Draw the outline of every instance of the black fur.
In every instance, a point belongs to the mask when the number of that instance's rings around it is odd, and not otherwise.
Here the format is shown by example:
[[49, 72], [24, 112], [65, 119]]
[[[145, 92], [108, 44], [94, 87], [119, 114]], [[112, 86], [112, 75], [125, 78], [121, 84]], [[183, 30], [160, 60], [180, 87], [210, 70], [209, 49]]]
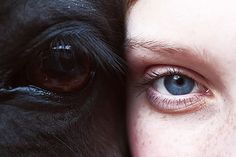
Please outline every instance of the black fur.
[[[121, 157], [128, 156], [128, 152], [126, 140], [125, 115], [125, 67], [123, 59], [124, 27], [124, 2], [121, 0], [1, 0], [0, 3], [0, 157]], [[26, 76], [34, 71], [35, 66], [31, 66], [40, 61], [40, 54], [56, 37], [65, 35], [69, 33], [72, 34], [71, 38], [62, 39], [75, 45], [84, 53], [79, 55], [85, 55], [90, 57], [93, 63], [93, 74], [85, 87], [80, 90], [68, 93], [60, 93], [47, 90], [37, 86], [31, 78]]]

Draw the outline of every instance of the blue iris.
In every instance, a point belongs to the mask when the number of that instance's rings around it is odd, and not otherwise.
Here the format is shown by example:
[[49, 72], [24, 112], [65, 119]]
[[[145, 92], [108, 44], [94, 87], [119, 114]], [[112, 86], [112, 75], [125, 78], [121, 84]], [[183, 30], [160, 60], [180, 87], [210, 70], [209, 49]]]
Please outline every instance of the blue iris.
[[171, 76], [166, 76], [164, 79], [164, 84], [165, 88], [169, 91], [168, 92], [174, 95], [182, 95], [189, 94], [193, 89], [195, 85], [195, 81], [192, 79], [188, 77], [181, 75], [169, 75]]

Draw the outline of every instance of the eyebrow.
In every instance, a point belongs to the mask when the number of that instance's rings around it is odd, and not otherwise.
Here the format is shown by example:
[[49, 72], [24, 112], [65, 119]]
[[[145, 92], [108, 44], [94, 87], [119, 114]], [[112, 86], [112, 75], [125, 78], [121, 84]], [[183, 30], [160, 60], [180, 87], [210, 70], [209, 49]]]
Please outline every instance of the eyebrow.
[[166, 53], [170, 54], [181, 53], [186, 53], [186, 51], [191, 51], [187, 49], [189, 48], [178, 46], [177, 45], [166, 42], [160, 41], [140, 41], [132, 39], [131, 39], [127, 41], [126, 48], [131, 49], [140, 48], [140, 47], [148, 50], [153, 52], [160, 53]]
[[145, 41], [133, 39], [128, 39], [126, 44], [126, 48], [128, 51], [132, 49], [143, 48], [155, 53], [159, 55], [166, 56], [183, 56], [186, 58], [193, 58], [205, 64], [210, 64], [209, 61], [209, 56], [206, 50], [196, 47], [188, 47], [183, 45], [172, 43], [171, 43], [164, 41], [151, 41], [153, 40]]
[[[138, 64], [142, 64], [146, 62], [146, 63], [150, 64], [150, 60], [152, 65], [158, 64], [162, 59], [159, 60], [158, 58], [163, 58], [164, 56], [164, 60], [160, 63], [166, 65], [164, 64], [174, 63], [173, 65], [177, 64], [177, 66], [179, 65], [192, 70], [199, 73], [202, 77], [207, 78], [212, 78], [209, 80], [214, 80], [220, 90], [225, 90], [225, 87], [221, 79], [221, 75], [218, 70], [221, 67], [216, 63], [218, 62], [212, 62], [215, 60], [213, 55], [209, 54], [208, 50], [204, 50], [203, 48], [193, 47], [189, 47], [181, 45], [182, 44], [169, 43], [165, 41], [145, 41], [133, 39], [128, 39], [126, 43], [126, 53], [136, 53], [136, 50], [140, 51], [137, 53], [141, 53], [143, 52], [138, 50], [141, 49], [145, 49], [153, 53], [154, 54], [147, 55], [150, 57], [141, 59], [146, 61], [138, 62], [136, 63]], [[136, 59], [135, 62], [139, 59], [140, 55], [138, 55]]]

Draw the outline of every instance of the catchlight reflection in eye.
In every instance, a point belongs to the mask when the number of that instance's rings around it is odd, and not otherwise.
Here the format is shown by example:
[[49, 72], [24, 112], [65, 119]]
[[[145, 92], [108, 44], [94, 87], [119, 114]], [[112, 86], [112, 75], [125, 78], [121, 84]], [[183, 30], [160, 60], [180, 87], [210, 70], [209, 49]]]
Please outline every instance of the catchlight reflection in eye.
[[165, 113], [178, 113], [189, 112], [200, 109], [206, 104], [206, 100], [211, 94], [210, 90], [206, 87], [207, 85], [201, 83], [205, 81], [201, 81], [203, 78], [195, 72], [180, 67], [164, 66], [159, 66], [149, 69], [145, 76], [145, 84], [149, 84], [146, 92], [148, 100], [152, 106], [153, 106], [159, 111]]
[[[194, 80], [186, 76], [180, 75], [168, 75], [170, 76], [166, 76], [162, 77], [156, 81], [154, 83], [154, 88], [162, 93], [164, 93], [163, 92], [167, 94], [169, 93], [173, 95], [183, 95], [191, 93], [195, 88], [197, 88], [196, 84]], [[162, 89], [159, 89], [160, 88]]]
[[44, 57], [38, 64], [34, 64], [32, 68], [32, 73], [28, 75], [28, 78], [38, 86], [46, 89], [58, 92], [69, 92], [80, 89], [86, 84], [90, 76], [91, 72], [91, 64], [89, 58], [85, 56], [80, 52], [75, 52], [79, 50], [73, 48], [70, 44], [65, 44], [64, 42], [56, 43], [56, 46], [52, 46], [46, 53], [49, 54]]

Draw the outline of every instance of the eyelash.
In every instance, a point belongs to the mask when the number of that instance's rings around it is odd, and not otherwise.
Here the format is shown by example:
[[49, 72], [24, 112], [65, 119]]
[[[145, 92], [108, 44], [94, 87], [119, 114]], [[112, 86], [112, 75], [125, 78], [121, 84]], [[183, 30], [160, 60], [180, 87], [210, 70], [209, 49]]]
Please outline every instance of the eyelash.
[[[161, 66], [154, 67], [149, 70], [146, 73], [143, 79], [139, 85], [140, 88], [141, 86], [144, 90], [142, 91], [145, 92], [148, 100], [152, 106], [158, 110], [159, 112], [166, 113], [176, 114], [179, 113], [185, 113], [192, 112], [198, 110], [199, 110], [205, 106], [207, 97], [210, 97], [213, 93], [207, 88], [203, 85], [207, 85], [206, 82], [202, 81], [204, 78], [195, 72], [192, 71], [181, 67], [160, 65]], [[195, 82], [197, 87], [199, 88], [200, 92], [197, 92], [184, 95], [172, 96], [162, 94], [153, 88], [153, 86], [154, 82], [162, 78], [167, 76], [171, 76], [172, 75], [177, 75], [186, 76], [191, 79]], [[160, 71], [162, 72], [157, 72]]]
[[[22, 72], [23, 69], [27, 69], [31, 63], [36, 61], [37, 58], [38, 62], [49, 55], [46, 52], [48, 52], [48, 48], [53, 48], [61, 40], [58, 40], [59, 37], [69, 45], [73, 45], [75, 49], [80, 50], [76, 52], [72, 52], [80, 56], [89, 58], [93, 65], [94, 70], [97, 70], [123, 78], [122, 76], [125, 72], [125, 68], [123, 62], [123, 60], [110, 49], [109, 45], [104, 41], [104, 37], [92, 26], [88, 24], [81, 22], [72, 21], [70, 22], [66, 22], [58, 24], [48, 29], [42, 33], [28, 44], [19, 55], [15, 55], [21, 63], [14, 67], [9, 68], [10, 72], [4, 81], [4, 87], [9, 88], [21, 86], [26, 86], [23, 84], [19, 84], [20, 81], [24, 81], [25, 73]], [[19, 80], [18, 74], [20, 76], [22, 80]]]
[[[121, 62], [119, 57], [115, 54], [112, 51], [107, 44], [103, 41], [103, 37], [100, 32], [97, 31], [94, 27], [82, 22], [77, 22], [71, 21], [73, 22], [67, 22], [59, 24], [56, 25], [44, 32], [37, 38], [31, 42], [28, 46], [30, 48], [26, 48], [27, 56], [31, 56], [27, 54], [29, 54], [36, 49], [36, 53], [38, 52], [38, 54], [33, 53], [35, 54], [33, 55], [46, 55], [41, 53], [38, 49], [41, 47], [47, 47], [52, 44], [56, 44], [61, 41], [56, 39], [62, 37], [61, 39], [71, 45], [76, 49], [78, 49], [77, 55], [83, 55], [89, 58], [96, 64], [103, 68], [103, 70], [108, 71], [112, 69], [108, 69], [112, 66], [107, 66], [107, 65], [109, 61], [113, 63], [114, 65], [113, 67], [118, 69], [122, 67], [117, 63]], [[101, 46], [103, 49], [103, 51], [100, 50]], [[113, 58], [108, 61], [109, 57]], [[81, 50], [82, 54], [80, 52]]]

